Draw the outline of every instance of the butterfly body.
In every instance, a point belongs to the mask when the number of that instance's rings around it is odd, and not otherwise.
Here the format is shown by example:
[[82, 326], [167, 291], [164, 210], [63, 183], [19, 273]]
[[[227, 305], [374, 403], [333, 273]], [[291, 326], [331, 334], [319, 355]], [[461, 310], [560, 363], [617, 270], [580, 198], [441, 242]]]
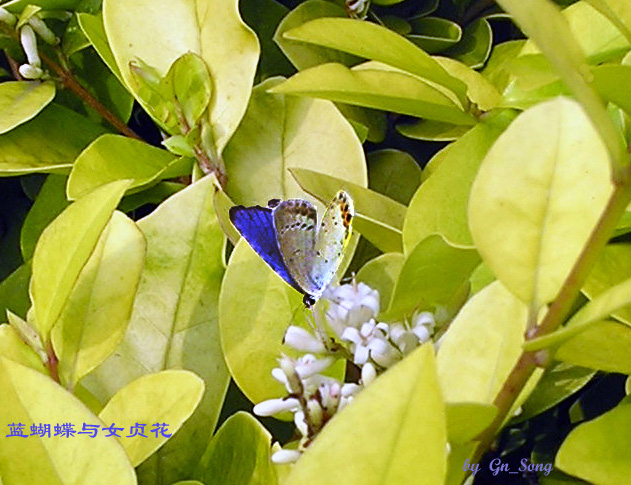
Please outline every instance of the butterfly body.
[[345, 192], [340, 191], [329, 205], [318, 226], [316, 209], [310, 202], [300, 199], [293, 199], [282, 201], [275, 199], [271, 200], [268, 207], [255, 206], [249, 207], [239, 206], [231, 207], [230, 218], [237, 229], [250, 245], [268, 265], [292, 287], [304, 294], [304, 302], [307, 307], [312, 306], [320, 297], [335, 275], [340, 264], [351, 234], [354, 211], [352, 200]]

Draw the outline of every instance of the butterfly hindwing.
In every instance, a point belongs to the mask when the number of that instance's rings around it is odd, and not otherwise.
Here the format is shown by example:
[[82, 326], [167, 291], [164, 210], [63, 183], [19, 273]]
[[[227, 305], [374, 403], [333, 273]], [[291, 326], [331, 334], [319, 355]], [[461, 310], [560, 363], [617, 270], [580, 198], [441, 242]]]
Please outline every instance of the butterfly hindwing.
[[277, 242], [273, 219], [272, 209], [266, 208], [259, 206], [246, 207], [242, 206], [235, 206], [230, 209], [230, 219], [235, 227], [259, 256], [280, 276], [291, 286], [300, 292], [304, 291], [294, 279], [285, 264]]
[[314, 251], [315, 255], [314, 261], [311, 267], [311, 279], [318, 290], [314, 295], [317, 300], [333, 279], [342, 261], [346, 247], [350, 239], [352, 228], [352, 221], [354, 214], [353, 201], [345, 191], [339, 191], [328, 207], [324, 214], [318, 230]]
[[303, 293], [312, 294], [314, 286], [311, 277], [311, 268], [313, 264], [315, 240], [317, 221], [317, 216], [315, 207], [307, 201], [300, 199], [291, 199], [279, 203], [273, 210], [273, 215], [277, 241], [285, 264], [293, 278], [302, 289]]

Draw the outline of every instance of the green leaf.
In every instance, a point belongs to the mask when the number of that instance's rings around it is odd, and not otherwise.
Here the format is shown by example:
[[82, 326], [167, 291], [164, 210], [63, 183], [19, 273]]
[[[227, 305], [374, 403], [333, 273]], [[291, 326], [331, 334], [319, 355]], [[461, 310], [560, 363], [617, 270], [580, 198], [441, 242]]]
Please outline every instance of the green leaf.
[[50, 331], [60, 314], [85, 263], [93, 251], [101, 234], [129, 184], [125, 179], [105, 185], [91, 192], [66, 208], [42, 233], [35, 249], [33, 259], [33, 274], [30, 285], [30, 292], [35, 312], [36, 326], [43, 340], [48, 341]]
[[[98, 100], [115, 115], [125, 122], [130, 118], [134, 101], [131, 95], [120, 81], [110, 70], [95, 51], [91, 49], [85, 49], [72, 56], [71, 61], [73, 74], [82, 85]], [[103, 123], [102, 115], [93, 109], [87, 102], [82, 103], [91, 119], [98, 123]]]
[[121, 73], [108, 42], [103, 22], [103, 16], [101, 11], [97, 15], [92, 15], [85, 13], [76, 13], [79, 25], [90, 42], [103, 61], [123, 85], [124, 83]]
[[491, 283], [497, 279], [486, 263], [482, 262], [473, 272], [470, 279], [471, 286], [470, 290], [472, 295], [478, 292]]
[[90, 46], [90, 42], [80, 27], [78, 21], [77, 14], [74, 14], [68, 23], [61, 39], [62, 52], [67, 58]]
[[189, 127], [193, 127], [205, 112], [208, 107], [211, 100], [212, 90], [212, 81], [206, 65], [204, 61], [199, 55], [189, 52], [179, 57], [172, 65], [167, 75], [172, 85], [173, 93], [187, 122]]
[[145, 254], [145, 241], [141, 233], [133, 222], [120, 212], [115, 212], [110, 221], [103, 231], [95, 248], [79, 274], [62, 312], [51, 333], [52, 343], [59, 361], [59, 373], [64, 383], [72, 388], [79, 380], [106, 359], [116, 348], [122, 340], [130, 318], [134, 299], [140, 278]]
[[30, 173], [43, 172], [67, 172], [76, 156], [95, 138], [105, 132], [103, 128], [94, 124], [84, 117], [68, 109], [53, 103], [32, 120], [0, 136], [0, 176], [12, 176]]
[[556, 69], [563, 80], [583, 107], [602, 138], [614, 164], [622, 164], [627, 158], [617, 130], [609, 117], [601, 100], [594, 90], [588, 84], [583, 76], [587, 69], [587, 59], [571, 30], [565, 17], [561, 14], [556, 6], [547, 0], [533, 0], [526, 2], [519, 0], [498, 0], [498, 4], [511, 15], [524, 32], [538, 47]]
[[446, 402], [471, 402], [492, 403], [521, 353], [521, 346], [523, 342], [528, 310], [525, 304], [516, 298], [499, 282], [494, 282], [473, 296], [464, 306], [453, 321], [443, 338], [437, 358], [437, 367], [442, 389]]
[[462, 30], [458, 24], [449, 20], [437, 17], [422, 17], [409, 19], [409, 23], [412, 29], [411, 33], [406, 35], [407, 38], [426, 52], [431, 53], [435, 53], [440, 52], [460, 41], [462, 36]]
[[[268, 88], [278, 83], [279, 78], [266, 81], [255, 88], [245, 117], [226, 149], [224, 155], [225, 165], [230, 176], [225, 190], [235, 202], [245, 205], [265, 204], [270, 198], [309, 198], [288, 172], [288, 168], [308, 168], [365, 187], [367, 183], [366, 166], [362, 146], [349, 123], [343, 118], [333, 104], [326, 101], [304, 99], [268, 94]], [[324, 206], [317, 203], [319, 211], [324, 210]], [[328, 143], [321, 143], [324, 138]]]
[[[71, 437], [57, 436], [46, 437], [30, 436], [26, 438], [3, 438], [0, 442], [0, 467], [4, 484], [24, 483], [25, 477], [34, 483], [62, 485], [68, 483], [84, 482], [96, 485], [103, 484], [137, 484], [134, 471], [123, 449], [114, 438], [106, 437], [106, 433], [100, 431], [95, 438], [78, 434]], [[74, 432], [81, 431], [83, 424], [102, 425], [101, 421], [93, 414], [75, 397], [45, 375], [4, 358], [0, 358], [0, 391], [3, 397], [3, 404], [1, 414], [3, 423], [23, 423], [25, 434], [30, 434], [31, 425], [66, 423], [74, 424]]]
[[[596, 64], [613, 59], [629, 50], [629, 42], [616, 25], [595, 7], [594, 0], [576, 2], [563, 10], [562, 15], [565, 19], [577, 43], [585, 54], [590, 63]], [[536, 52], [538, 46], [537, 40], [533, 38], [535, 42], [529, 41], [524, 47], [523, 53]], [[609, 4], [620, 3], [620, 0], [614, 0]]]
[[5, 324], [0, 324], [0, 356], [11, 360], [20, 364], [31, 368], [43, 374], [49, 374], [38, 354], [23, 341], [18, 333], [11, 325]]
[[471, 129], [471, 126], [461, 125], [454, 125], [450, 123], [440, 122], [429, 120], [420, 119], [412, 122], [404, 122], [396, 125], [397, 131], [403, 135], [410, 138], [428, 141], [451, 141], [459, 139]]
[[[591, 290], [586, 292], [593, 299], [576, 312], [564, 327], [550, 334], [529, 341], [525, 346], [528, 350], [536, 350], [551, 346], [556, 346], [570, 338], [578, 335], [586, 330], [595, 323], [612, 315], [617, 317], [628, 325], [629, 304], [631, 306], [631, 277], [615, 285], [619, 279], [629, 275], [628, 273], [622, 272], [609, 273], [608, 271], [626, 269], [627, 259], [627, 248], [623, 245], [615, 245], [607, 247], [597, 264], [594, 273], [591, 277], [587, 286]], [[617, 259], [620, 254], [623, 258]]]
[[497, 89], [478, 72], [465, 64], [457, 60], [446, 57], [434, 57], [445, 69], [448, 73], [464, 82], [467, 86], [467, 95], [470, 100], [478, 106], [481, 110], [488, 111], [498, 106], [501, 100], [501, 94]]
[[199, 462], [196, 475], [206, 482], [218, 485], [244, 484], [251, 485], [269, 485], [277, 483], [275, 466], [270, 462], [271, 435], [255, 418], [243, 411], [239, 411], [228, 418], [219, 429]]
[[177, 58], [188, 52], [196, 53], [203, 59], [212, 75], [213, 83], [213, 98], [206, 117], [211, 127], [216, 152], [220, 154], [241, 120], [247, 105], [259, 55], [259, 46], [255, 34], [240, 18], [236, 1], [205, 0], [166, 2], [157, 3], [152, 0], [140, 0], [131, 5], [125, 0], [104, 0], [103, 5], [103, 17], [109, 43], [126, 85], [140, 102], [137, 84], [130, 69], [130, 61], [139, 59], [156, 69], [163, 76]]
[[169, 198], [148, 216], [137, 222], [147, 242], [147, 252], [143, 272], [136, 296], [132, 316], [124, 339], [118, 351], [82, 381], [103, 403], [119, 389], [142, 375], [167, 369], [182, 368], [192, 370], [204, 379], [207, 391], [197, 411], [173, 438], [139, 468], [140, 477], [159, 476], [166, 484], [187, 477], [207, 444], [207, 438], [215, 425], [228, 383], [228, 377], [220, 347], [218, 331], [218, 295], [223, 272], [223, 253], [224, 239], [213, 209], [214, 177], [206, 177]]
[[468, 280], [472, 272], [480, 261], [479, 256], [474, 249], [464, 249], [451, 246], [440, 235], [431, 235], [420, 242], [407, 256], [396, 283], [387, 313], [383, 318], [390, 320], [395, 320], [410, 314], [416, 309], [421, 308], [425, 309], [448, 304], [459, 290]]
[[[316, 0], [306, 0], [288, 13], [283, 20], [279, 23], [273, 38], [280, 49], [297, 69], [301, 70], [328, 62], [337, 62], [349, 66], [357, 63], [360, 59], [355, 56], [333, 49], [304, 43], [289, 39], [284, 34], [288, 31], [300, 26], [309, 21], [320, 18], [340, 17], [344, 18], [348, 15], [343, 7], [328, 1]], [[272, 75], [278, 75], [275, 71]]]
[[38, 194], [36, 199], [25, 220], [21, 231], [20, 246], [24, 260], [28, 260], [32, 257], [38, 238], [47, 225], [65, 209], [69, 203], [66, 198], [66, 185], [67, 177], [52, 174], [47, 177]]
[[631, 66], [627, 65], [604, 65], [592, 67], [593, 81], [594, 87], [604, 99], [615, 104], [627, 113], [631, 115], [631, 97], [627, 91], [620, 89], [620, 86], [628, 85], [631, 81]]
[[448, 440], [450, 444], [463, 444], [473, 440], [490, 425], [496, 415], [498, 410], [495, 406], [491, 405], [472, 402], [456, 402], [446, 404], [447, 430]]
[[521, 110], [525, 110], [542, 102], [561, 96], [568, 96], [572, 94], [561, 80], [558, 80], [539, 87], [527, 90], [522, 90], [518, 82], [511, 82], [506, 89], [500, 106], [513, 108]]
[[385, 253], [373, 259], [364, 265], [356, 275], [357, 281], [362, 282], [374, 289], [378, 291], [380, 299], [380, 308], [383, 310], [387, 309], [387, 306], [391, 299], [392, 293], [397, 279], [405, 260], [404, 255], [400, 253]]
[[631, 402], [627, 399], [613, 409], [595, 419], [577, 426], [566, 438], [558, 452], [555, 461], [555, 466], [566, 472], [585, 480], [602, 485], [617, 485], [626, 482], [631, 473], [631, 435], [628, 431], [631, 427]]
[[511, 291], [534, 308], [539, 308], [554, 298], [588, 238], [605, 205], [612, 190], [607, 151], [592, 124], [577, 103], [562, 97], [536, 106], [521, 114], [499, 138], [488, 153], [472, 187], [469, 208], [469, 224], [477, 248], [498, 279]]
[[401, 247], [400, 230], [405, 214], [405, 206], [385, 196], [355, 184], [304, 168], [288, 168], [290, 172], [306, 192], [313, 195], [323, 202], [327, 204], [340, 189], [346, 190], [353, 199], [356, 214], [353, 222], [355, 229], [381, 250], [388, 252], [400, 251]]
[[478, 124], [459, 140], [450, 145], [447, 152], [438, 152], [442, 159], [438, 167], [432, 170], [432, 175], [422, 183], [410, 202], [403, 228], [403, 241], [406, 252], [411, 252], [421, 240], [432, 234], [440, 234], [450, 243], [464, 247], [471, 247], [473, 242], [468, 225], [467, 212], [471, 188], [483, 159], [496, 140], [514, 118], [514, 112], [502, 111]]
[[[151, 428], [154, 423], [166, 423], [168, 427], [164, 434], [175, 434], [181, 426], [193, 413], [202, 398], [204, 391], [204, 381], [194, 373], [184, 370], [167, 370], [145, 375], [134, 380], [118, 391], [107, 403], [98, 416], [106, 424], [124, 428], [122, 436], [117, 439], [125, 450], [133, 466], [138, 466], [169, 439], [160, 433], [151, 433]], [[138, 423], [147, 424], [146, 437], [136, 436], [131, 437], [125, 432]]]
[[29, 81], [11, 81], [9, 82], [0, 83], [0, 112], [4, 113], [0, 121], [0, 134], [6, 133], [21, 124], [33, 118], [46, 106], [51, 102], [55, 95], [55, 85], [51, 82]]
[[0, 283], [0, 315], [5, 315], [7, 309], [18, 315], [25, 317], [30, 304], [28, 289], [31, 276], [31, 266], [30, 261], [20, 266], [8, 276]]
[[631, 11], [628, 4], [625, 0], [588, 0], [589, 5], [595, 8], [616, 26], [620, 32], [627, 40], [631, 39]]
[[85, 149], [76, 159], [69, 178], [67, 190], [69, 198], [76, 199], [88, 192], [98, 187], [116, 180], [125, 179], [131, 180], [130, 189], [145, 185], [159, 178], [169, 165], [177, 160], [174, 155], [165, 150], [156, 148], [144, 142], [120, 135], [107, 134], [98, 138]]
[[[357, 69], [351, 70], [340, 64], [330, 63], [307, 69], [300, 72], [281, 84], [272, 88], [269, 92], [315, 97], [372, 108], [456, 124], [471, 125], [475, 123], [475, 119], [464, 111], [449, 97], [419, 78], [400, 71], [386, 70], [373, 64]], [[389, 86], [386, 92], [383, 86]]]
[[354, 399], [353, 404], [331, 420], [291, 471], [286, 484], [300, 484], [361, 483], [367, 485], [389, 483], [405, 483], [444, 484], [446, 472], [446, 435], [445, 412], [437, 377], [432, 345], [424, 345], [390, 369]]
[[476, 447], [476, 442], [470, 442], [465, 444], [450, 444], [450, 451], [448, 456], [447, 477], [445, 480], [445, 485], [461, 485], [465, 479], [466, 471], [464, 465], [468, 458], [470, 463]]
[[611, 306], [609, 303], [602, 313], [600, 319], [610, 314], [621, 321], [631, 325], [631, 306], [625, 306], [624, 303], [625, 299], [631, 305], [631, 295], [627, 296], [627, 280], [631, 279], [631, 247], [627, 244], [618, 243], [606, 245], [596, 262], [582, 290], [594, 303], [607, 293], [612, 292], [611, 295], [618, 295]]
[[158, 205], [168, 198], [188, 186], [185, 184], [174, 182], [161, 182], [140, 192], [125, 196], [121, 202], [119, 209], [125, 213], [133, 211], [146, 205]]
[[591, 379], [594, 375], [595, 371], [561, 362], [558, 362], [547, 368], [541, 379], [522, 407], [522, 413], [517, 416], [518, 421], [527, 420], [555, 406], [562, 401], [584, 387]]
[[12, 0], [3, 4], [3, 8], [15, 14], [20, 12], [29, 5], [38, 6], [45, 11], [56, 10], [74, 10], [82, 0]]
[[395, 149], [381, 149], [368, 154], [367, 158], [368, 168], [369, 188], [382, 194], [402, 204], [407, 205], [421, 182], [421, 169], [414, 158], [406, 152]]
[[631, 346], [631, 327], [614, 321], [603, 321], [591, 325], [581, 333], [570, 338], [561, 344], [554, 356], [558, 360], [572, 364], [593, 369], [626, 374], [631, 374], [631, 355], [628, 350]]
[[357, 132], [357, 123], [367, 130], [366, 138], [369, 142], [380, 143], [384, 141], [388, 127], [387, 114], [382, 111], [369, 109], [343, 103], [339, 103], [335, 105], [342, 114], [354, 127]]
[[491, 26], [485, 18], [481, 18], [468, 25], [465, 29], [461, 41], [455, 46], [447, 50], [445, 54], [475, 69], [483, 66], [491, 53], [493, 36]]
[[284, 350], [282, 343], [285, 332], [295, 315], [301, 317], [302, 298], [300, 294], [287, 285], [250, 247], [245, 240], [241, 240], [236, 246], [231, 255], [222, 284], [219, 306], [221, 343], [225, 359], [232, 377], [241, 390], [254, 403], [284, 395], [286, 389], [271, 376], [272, 369], [278, 365], [278, 358]]
[[333, 48], [371, 60], [379, 61], [391, 66], [416, 75], [445, 87], [456, 94], [462, 104], [466, 104], [466, 86], [459, 80], [451, 76], [433, 59], [426, 53], [404, 37], [386, 28], [373, 23], [350, 19], [327, 18], [313, 20], [289, 31], [284, 34], [285, 38]]
[[496, 44], [493, 48], [490, 56], [484, 68], [481, 72], [482, 76], [494, 85], [498, 92], [503, 92], [509, 82], [511, 76], [508, 68], [511, 66], [511, 61], [515, 59], [521, 51], [526, 40], [515, 40]]

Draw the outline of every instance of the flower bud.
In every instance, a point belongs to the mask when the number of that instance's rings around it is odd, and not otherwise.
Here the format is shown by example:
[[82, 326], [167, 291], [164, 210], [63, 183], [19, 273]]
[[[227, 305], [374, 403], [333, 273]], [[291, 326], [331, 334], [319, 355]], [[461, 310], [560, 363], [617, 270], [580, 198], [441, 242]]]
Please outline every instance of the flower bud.
[[359, 385], [354, 383], [345, 383], [341, 388], [341, 396], [344, 398], [349, 397], [355, 395], [360, 392], [363, 388]]
[[305, 379], [321, 372], [325, 370], [333, 364], [335, 360], [331, 357], [327, 357], [322, 359], [316, 359], [312, 354], [307, 354], [298, 360], [300, 361], [296, 365], [296, 371], [300, 378]]
[[294, 415], [294, 422], [296, 427], [301, 434], [303, 436], [307, 436], [309, 431], [308, 430], [308, 426], [305, 420], [305, 416], [303, 411], [297, 411]]
[[33, 80], [41, 78], [43, 74], [43, 70], [41, 68], [33, 66], [29, 64], [22, 64], [18, 69], [19, 73], [23, 78]]
[[326, 351], [324, 344], [319, 339], [303, 328], [296, 326], [290, 326], [287, 330], [284, 337], [284, 343], [298, 351], [305, 352], [322, 353]]
[[50, 30], [43, 20], [35, 15], [33, 15], [28, 21], [29, 24], [45, 42], [51, 45], [55, 45], [59, 43], [59, 40], [56, 36], [52, 30]]
[[391, 366], [402, 358], [401, 353], [389, 343], [382, 339], [378, 339], [372, 339], [368, 347], [370, 348], [370, 356], [374, 362], [383, 367], [387, 368]]
[[366, 387], [371, 384], [375, 380], [377, 375], [375, 366], [371, 363], [367, 363], [362, 366], [361, 373], [361, 381], [364, 387]]
[[37, 42], [36, 38], [35, 33], [30, 25], [24, 25], [20, 31], [20, 40], [24, 51], [28, 60], [28, 64], [34, 67], [40, 67], [41, 63], [38, 52], [37, 47]]
[[0, 22], [6, 23], [9, 27], [13, 27], [16, 23], [17, 21], [17, 17], [9, 12], [4, 8], [0, 6]]
[[299, 401], [294, 398], [289, 398], [285, 399], [272, 399], [264, 401], [254, 406], [253, 411], [257, 416], [270, 416], [287, 411], [293, 411], [299, 408]]
[[281, 449], [273, 454], [271, 457], [272, 462], [278, 464], [286, 464], [293, 463], [299, 459], [302, 453], [297, 450], [291, 450]]
[[319, 429], [323, 424], [323, 411], [322, 407], [318, 401], [314, 399], [310, 399], [307, 403], [307, 412], [308, 419], [311, 424], [313, 428]]
[[295, 362], [287, 356], [284, 356], [279, 359], [280, 368], [285, 375], [286, 379], [286, 387], [290, 393], [298, 393], [302, 391], [302, 384], [296, 368]]
[[327, 383], [321, 384], [320, 388], [320, 392], [322, 400], [322, 405], [329, 415], [334, 414], [338, 407], [341, 395], [341, 389], [339, 383], [335, 381]]

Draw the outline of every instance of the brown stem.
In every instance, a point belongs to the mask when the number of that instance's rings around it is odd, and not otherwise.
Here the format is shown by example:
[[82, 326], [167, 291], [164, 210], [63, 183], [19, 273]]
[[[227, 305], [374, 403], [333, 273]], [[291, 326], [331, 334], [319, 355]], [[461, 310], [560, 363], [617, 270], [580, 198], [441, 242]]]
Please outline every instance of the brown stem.
[[[604, 210], [574, 266], [566, 278], [560, 291], [540, 325], [526, 335], [528, 339], [534, 339], [550, 333], [556, 330], [568, 316], [584, 282], [616, 226], [617, 222], [631, 200], [631, 183], [627, 182], [616, 185]], [[478, 445], [471, 462], [477, 462], [481, 457], [491, 446], [497, 433], [506, 420], [509, 412], [518, 396], [533, 373], [538, 364], [536, 357], [537, 352], [529, 352], [523, 351], [493, 403], [499, 409], [496, 417], [489, 427], [480, 435]]]
[[[212, 173], [214, 173], [221, 187], [225, 187], [227, 181], [227, 177], [221, 167], [214, 163], [210, 156], [203, 148], [199, 142], [194, 145], [193, 149], [196, 157], [199, 163], [200, 168], [205, 175]], [[182, 111], [178, 103], [176, 102], [175, 111], [176, 109], [176, 115], [181, 128], [182, 134], [186, 136], [190, 132], [191, 128]]]
[[22, 77], [19, 72], [19, 66], [17, 62], [10, 56], [9, 55], [5, 49], [5, 56], [8, 62], [13, 78], [17, 80], [22, 80]]
[[47, 356], [47, 360], [45, 363], [46, 368], [49, 370], [51, 377], [55, 382], [60, 383], [60, 380], [58, 370], [58, 364], [59, 362], [57, 357], [50, 341], [46, 344], [45, 348]]
[[104, 119], [114, 127], [118, 131], [122, 134], [135, 139], [141, 140], [143, 139], [132, 130], [119, 118], [115, 115], [97, 99], [82, 86], [75, 78], [72, 73], [55, 62], [44, 53], [40, 51], [39, 55], [45, 64], [57, 74], [66, 88], [72, 91], [99, 114]]

